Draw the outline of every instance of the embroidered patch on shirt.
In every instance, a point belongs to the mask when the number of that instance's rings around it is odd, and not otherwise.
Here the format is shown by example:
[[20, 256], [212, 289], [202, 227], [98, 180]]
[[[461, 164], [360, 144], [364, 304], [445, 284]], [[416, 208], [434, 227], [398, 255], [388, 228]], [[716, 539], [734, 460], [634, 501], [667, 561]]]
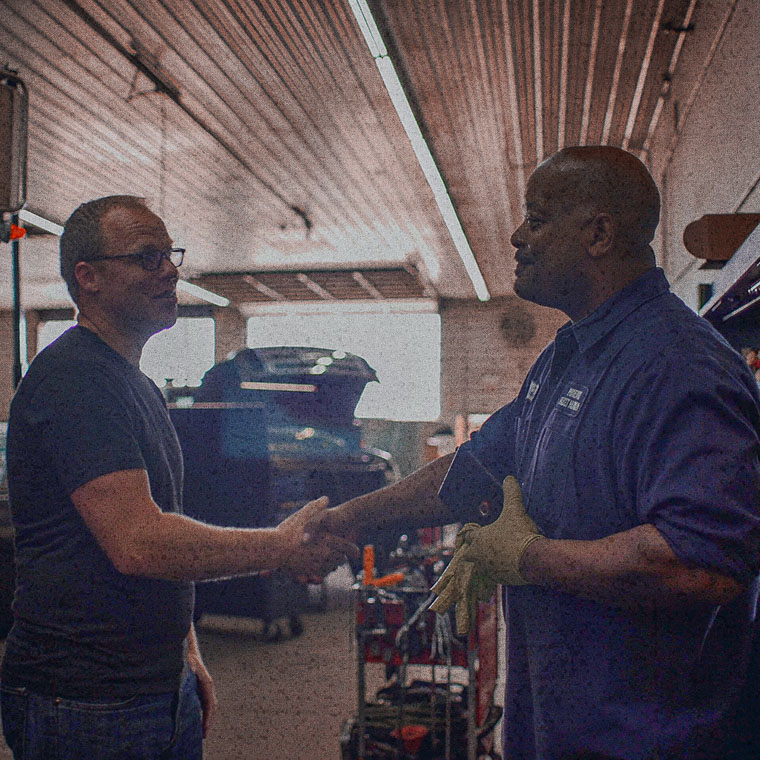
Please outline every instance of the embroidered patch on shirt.
[[531, 381], [528, 391], [527, 396], [527, 401], [532, 401], [535, 397], [539, 389], [539, 384], [534, 381]]
[[580, 410], [588, 394], [588, 387], [580, 384], [571, 383], [566, 386], [564, 391], [557, 404], [562, 412], [570, 416], [576, 416]]

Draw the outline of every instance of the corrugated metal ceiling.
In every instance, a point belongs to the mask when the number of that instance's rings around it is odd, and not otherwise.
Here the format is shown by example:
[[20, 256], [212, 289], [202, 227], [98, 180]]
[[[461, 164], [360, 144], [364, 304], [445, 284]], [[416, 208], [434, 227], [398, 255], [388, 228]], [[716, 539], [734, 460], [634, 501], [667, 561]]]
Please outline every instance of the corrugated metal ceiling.
[[[102, 195], [125, 192], [146, 196], [178, 243], [188, 248], [188, 275], [208, 284], [207, 273], [309, 272], [414, 268], [430, 292], [451, 298], [475, 295], [346, 0], [7, 0], [0, 4], [0, 60], [18, 70], [30, 91], [29, 209], [61, 223], [78, 203]], [[691, 26], [700, 24], [696, 0], [373, 0], [369, 2], [442, 174], [492, 296], [511, 293], [511, 232], [519, 222], [525, 181], [537, 162], [564, 145], [603, 142], [646, 153]], [[56, 269], [54, 240], [24, 242], [24, 284], [28, 305], [57, 305], [47, 285]]]

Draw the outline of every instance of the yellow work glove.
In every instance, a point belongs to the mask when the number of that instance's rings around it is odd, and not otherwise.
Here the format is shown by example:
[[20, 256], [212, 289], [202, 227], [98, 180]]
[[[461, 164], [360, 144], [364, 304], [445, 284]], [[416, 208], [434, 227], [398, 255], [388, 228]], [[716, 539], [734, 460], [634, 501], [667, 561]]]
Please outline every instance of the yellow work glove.
[[465, 544], [472, 531], [481, 527], [476, 523], [467, 523], [460, 531], [457, 536], [454, 556], [445, 571], [431, 589], [438, 597], [429, 607], [434, 611], [443, 615], [452, 605], [456, 605], [455, 621], [458, 634], [464, 635], [474, 626], [478, 602], [490, 600], [497, 584], [482, 573], [477, 571], [474, 563], [464, 559]]
[[467, 632], [474, 622], [478, 601], [490, 599], [490, 592], [484, 599], [484, 595], [497, 583], [509, 585], [522, 585], [526, 583], [519, 572], [519, 564], [526, 547], [535, 540], [543, 537], [533, 520], [527, 514], [523, 504], [519, 482], [510, 475], [503, 482], [504, 499], [502, 511], [497, 520], [484, 527], [471, 522], [464, 526], [457, 537], [455, 554], [446, 570], [431, 590], [440, 596], [431, 604], [431, 609], [442, 614], [453, 604], [457, 604], [457, 629], [460, 634]]

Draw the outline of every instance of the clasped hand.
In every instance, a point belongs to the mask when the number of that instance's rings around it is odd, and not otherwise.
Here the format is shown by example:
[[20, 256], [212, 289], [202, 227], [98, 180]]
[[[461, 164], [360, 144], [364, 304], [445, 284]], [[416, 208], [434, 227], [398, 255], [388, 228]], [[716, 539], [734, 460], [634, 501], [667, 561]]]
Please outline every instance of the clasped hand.
[[466, 634], [474, 625], [478, 602], [490, 599], [497, 583], [508, 585], [522, 585], [526, 583], [519, 570], [520, 561], [527, 546], [535, 540], [543, 536], [534, 522], [526, 513], [519, 484], [513, 476], [508, 476], [503, 483], [504, 498], [502, 511], [496, 521], [486, 526], [470, 523], [465, 524], [457, 536], [454, 555], [449, 565], [431, 590], [439, 596], [431, 605], [431, 609], [443, 615], [455, 603], [457, 630], [459, 634]]
[[347, 557], [358, 558], [359, 550], [355, 544], [346, 539], [327, 532], [321, 527], [322, 516], [327, 507], [328, 498], [324, 496], [307, 504], [278, 525], [276, 529], [283, 538], [283, 557], [282, 568], [296, 574], [323, 576], [339, 566]]

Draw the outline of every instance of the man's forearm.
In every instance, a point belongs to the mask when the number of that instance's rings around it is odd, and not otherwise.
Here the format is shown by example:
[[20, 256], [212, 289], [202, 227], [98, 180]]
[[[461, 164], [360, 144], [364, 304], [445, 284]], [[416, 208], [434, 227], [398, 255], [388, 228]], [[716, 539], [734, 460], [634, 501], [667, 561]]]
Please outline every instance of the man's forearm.
[[551, 587], [602, 603], [628, 608], [681, 607], [699, 604], [714, 605], [728, 602], [742, 589], [734, 579], [716, 572], [685, 565], [679, 560], [655, 526], [648, 524], [598, 540], [588, 541], [540, 539], [530, 544], [521, 558], [520, 573], [529, 583]]
[[405, 530], [452, 523], [457, 519], [446, 505], [438, 498], [437, 493], [453, 457], [450, 453], [424, 466], [399, 482], [370, 493], [355, 498], [327, 511], [323, 525], [328, 531], [343, 535], [361, 537], [363, 532], [370, 529], [396, 528]]
[[286, 558], [287, 546], [274, 528], [252, 529], [230, 528], [208, 525], [174, 513], [161, 513], [148, 525], [140, 526], [129, 546], [129, 553], [113, 563], [122, 573], [172, 580], [200, 580], [248, 574], [264, 569], [274, 569], [282, 565]]

